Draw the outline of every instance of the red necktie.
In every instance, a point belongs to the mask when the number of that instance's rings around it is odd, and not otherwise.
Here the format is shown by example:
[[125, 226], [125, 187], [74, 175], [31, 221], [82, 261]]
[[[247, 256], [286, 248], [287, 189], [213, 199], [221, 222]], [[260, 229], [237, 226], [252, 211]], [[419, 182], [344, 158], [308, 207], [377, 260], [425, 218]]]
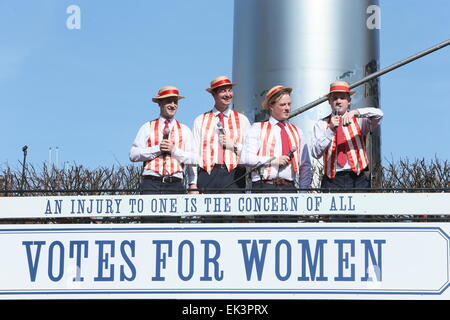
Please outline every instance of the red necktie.
[[282, 155], [288, 155], [288, 154], [290, 150], [290, 142], [289, 137], [285, 129], [285, 124], [282, 122], [278, 122], [277, 124], [280, 128], [281, 129], [280, 134], [281, 132], [282, 150]]
[[342, 167], [347, 163], [347, 151], [348, 147], [345, 136], [342, 126], [342, 119], [341, 117], [340, 122], [336, 132], [337, 148], [338, 157], [337, 160], [338, 164]]
[[[166, 163], [168, 159], [167, 154], [164, 154], [163, 163], [163, 176], [166, 176], [168, 173], [169, 172], [165, 169], [167, 168]], [[169, 120], [165, 120], [165, 125], [163, 129], [163, 139], [166, 134], [166, 132], [168, 132], [170, 131], [166, 129], [169, 129]]]
[[[218, 158], [218, 164], [224, 164], [224, 154], [225, 150], [224, 150], [222, 145], [220, 144], [219, 143]], [[221, 123], [223, 125], [220, 127], [224, 128], [224, 115], [221, 111], [218, 115]], [[223, 128], [222, 130], [224, 130]]]

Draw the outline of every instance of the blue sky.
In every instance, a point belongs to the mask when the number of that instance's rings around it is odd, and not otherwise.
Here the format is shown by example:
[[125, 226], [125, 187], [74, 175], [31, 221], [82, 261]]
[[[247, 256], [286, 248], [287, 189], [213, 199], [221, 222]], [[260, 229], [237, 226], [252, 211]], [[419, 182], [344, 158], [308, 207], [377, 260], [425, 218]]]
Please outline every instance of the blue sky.
[[[187, 98], [181, 102], [177, 119], [191, 127], [195, 116], [211, 108], [211, 98], [205, 90], [212, 78], [223, 74], [232, 77], [233, 23], [233, 1], [185, 0], [160, 1], [52, 0], [27, 1], [1, 0], [0, 5], [0, 129], [0, 168], [5, 166], [18, 167], [22, 156], [22, 146], [28, 145], [28, 161], [38, 166], [48, 159], [50, 147], [58, 147], [60, 167], [64, 162], [81, 164], [91, 168], [129, 164], [128, 152], [138, 129], [144, 122], [156, 118], [159, 110], [151, 99], [162, 85], [176, 85]], [[384, 162], [401, 158], [450, 159], [450, 100], [447, 93], [450, 88], [450, 46], [381, 77], [381, 107], [385, 113], [382, 129], [382, 155]], [[450, 0], [381, 0], [380, 64], [382, 68], [420, 51], [450, 38]], [[81, 8], [81, 30], [71, 30], [66, 27], [67, 9], [73, 3]]]

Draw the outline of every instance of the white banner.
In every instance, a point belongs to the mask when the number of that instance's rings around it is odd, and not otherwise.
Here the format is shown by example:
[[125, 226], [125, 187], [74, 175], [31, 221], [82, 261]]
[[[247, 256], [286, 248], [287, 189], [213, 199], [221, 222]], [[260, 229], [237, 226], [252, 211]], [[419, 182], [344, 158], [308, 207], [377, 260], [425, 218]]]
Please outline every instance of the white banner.
[[291, 299], [313, 298], [392, 299], [449, 299], [449, 240], [450, 224], [427, 223], [363, 224], [240, 224], [113, 224], [91, 225], [2, 225], [0, 231], [0, 299], [68, 299], [99, 298], [103, 299], [128, 298], [169, 299]]
[[349, 193], [335, 194], [313, 193], [304, 193], [300, 194], [235, 194], [205, 195], [169, 195], [81, 196], [22, 197], [0, 197], [0, 218], [21, 218], [96, 217], [142, 216], [240, 215], [313, 215], [317, 214], [330, 215], [450, 215], [450, 209], [450, 193]]

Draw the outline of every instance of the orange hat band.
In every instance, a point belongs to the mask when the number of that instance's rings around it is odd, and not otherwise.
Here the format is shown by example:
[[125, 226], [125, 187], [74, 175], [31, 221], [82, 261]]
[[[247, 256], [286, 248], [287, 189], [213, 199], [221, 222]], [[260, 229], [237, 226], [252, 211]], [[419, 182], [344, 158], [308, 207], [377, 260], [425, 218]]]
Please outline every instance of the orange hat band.
[[335, 91], [343, 91], [348, 92], [350, 91], [349, 87], [345, 86], [333, 86], [330, 88], [330, 92]]
[[275, 88], [267, 94], [267, 99], [270, 99], [271, 96], [277, 92], [285, 88], [281, 86], [279, 87], [277, 87]]
[[179, 91], [177, 90], [165, 90], [165, 91], [158, 93], [158, 97], [159, 97], [170, 94], [176, 94], [177, 96], [179, 95]]
[[226, 84], [231, 84], [231, 81], [229, 79], [226, 79], [219, 81], [213, 84], [211, 88], [213, 89], [221, 85]]

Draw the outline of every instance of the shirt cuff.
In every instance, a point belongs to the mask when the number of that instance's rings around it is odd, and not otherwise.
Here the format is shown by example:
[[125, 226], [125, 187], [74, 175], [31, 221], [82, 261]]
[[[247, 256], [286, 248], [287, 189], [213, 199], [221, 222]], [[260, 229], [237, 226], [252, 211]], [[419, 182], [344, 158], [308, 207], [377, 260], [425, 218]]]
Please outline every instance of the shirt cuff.
[[329, 141], [333, 141], [332, 140], [335, 135], [335, 132], [330, 128], [327, 128], [325, 132], [325, 136]]

